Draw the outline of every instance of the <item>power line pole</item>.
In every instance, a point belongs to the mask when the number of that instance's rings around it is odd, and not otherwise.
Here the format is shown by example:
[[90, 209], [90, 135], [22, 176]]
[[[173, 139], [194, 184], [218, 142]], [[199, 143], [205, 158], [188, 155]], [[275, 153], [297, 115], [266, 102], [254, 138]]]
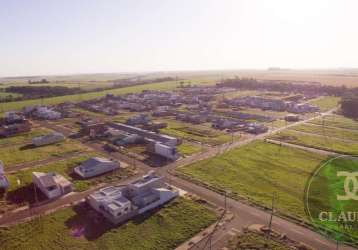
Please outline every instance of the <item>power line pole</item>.
[[270, 218], [269, 225], [268, 238], [269, 240], [271, 236], [272, 226], [272, 222], [274, 213], [276, 198], [276, 192], [274, 192], [272, 198], [272, 208]]

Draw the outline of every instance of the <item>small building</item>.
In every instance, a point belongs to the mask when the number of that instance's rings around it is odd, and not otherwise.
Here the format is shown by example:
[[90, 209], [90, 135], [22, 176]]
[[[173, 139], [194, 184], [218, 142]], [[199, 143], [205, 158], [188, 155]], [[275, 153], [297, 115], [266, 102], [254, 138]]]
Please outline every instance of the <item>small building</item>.
[[56, 132], [42, 136], [34, 137], [32, 140], [33, 145], [38, 146], [36, 147], [41, 146], [57, 143], [65, 140], [65, 136], [63, 134]]
[[115, 224], [117, 224], [129, 219], [135, 215], [137, 211], [135, 209], [132, 205], [131, 201], [124, 197], [122, 193], [123, 187], [108, 186], [110, 187], [103, 188], [87, 197], [87, 201], [92, 208], [101, 214], [110, 221]]
[[32, 179], [34, 184], [47, 198], [51, 199], [59, 197], [68, 193], [72, 192], [72, 185], [70, 181], [69, 181], [61, 175], [55, 173], [50, 172], [52, 173], [33, 172], [32, 175]]
[[9, 185], [9, 183], [5, 175], [4, 174], [4, 166], [2, 162], [0, 160], [0, 190], [3, 189], [7, 189]]
[[134, 126], [137, 125], [144, 125], [148, 124], [151, 120], [149, 116], [145, 114], [141, 114], [137, 115], [130, 117], [127, 119], [126, 124]]
[[260, 134], [268, 132], [268, 130], [269, 130], [267, 126], [260, 124], [255, 123], [252, 123], [248, 124], [246, 128], [246, 132], [253, 134]]
[[290, 122], [296, 122], [300, 120], [300, 119], [299, 115], [291, 114], [289, 114], [285, 116], [285, 121]]
[[93, 123], [88, 124], [85, 124], [81, 125], [81, 129], [80, 133], [83, 134], [88, 135], [92, 138], [99, 137], [99, 136], [103, 136], [107, 129], [107, 126], [103, 123]]
[[22, 133], [25, 133], [31, 131], [31, 123], [27, 120], [25, 120], [21, 123], [16, 123], [8, 125], [1, 126], [0, 129], [0, 136], [4, 137], [8, 137]]
[[80, 165], [74, 168], [74, 172], [83, 178], [89, 178], [103, 174], [114, 170], [119, 168], [120, 164], [111, 160], [104, 158], [99, 157], [95, 157], [89, 159], [85, 161]]
[[147, 145], [147, 151], [161, 156], [167, 159], [174, 160], [178, 159], [179, 157], [179, 156], [176, 150], [176, 147], [174, 146], [165, 145], [165, 144], [152, 140], [146, 140], [150, 142]]
[[20, 112], [14, 111], [10, 111], [5, 113], [4, 118], [5, 123], [9, 125], [10, 124], [18, 123], [22, 123], [26, 120], [24, 115]]

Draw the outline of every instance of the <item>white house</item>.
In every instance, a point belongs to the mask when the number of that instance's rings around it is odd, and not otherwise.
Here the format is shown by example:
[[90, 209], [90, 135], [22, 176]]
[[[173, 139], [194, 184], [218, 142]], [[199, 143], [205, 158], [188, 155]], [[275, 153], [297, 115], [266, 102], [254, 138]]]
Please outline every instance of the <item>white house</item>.
[[4, 174], [4, 169], [3, 164], [0, 160], [0, 189], [7, 189], [9, 185], [8, 181]]
[[122, 191], [123, 187], [117, 187], [111, 186], [102, 189], [88, 196], [87, 201], [93, 209], [105, 216], [109, 220], [116, 224], [128, 219], [133, 216], [135, 210], [131, 202], [127, 198], [123, 196]]
[[117, 224], [129, 219], [137, 215], [158, 207], [164, 204], [179, 195], [177, 190], [169, 187], [165, 184], [162, 177], [156, 176], [152, 170], [151, 172], [139, 179], [125, 186], [115, 187], [113, 186], [104, 188], [94, 193], [87, 197], [87, 201], [91, 207], [101, 214], [114, 224]]
[[32, 139], [32, 143], [36, 146], [40, 146], [52, 144], [60, 142], [65, 140], [65, 136], [63, 134], [56, 132], [42, 136], [35, 137]]
[[74, 172], [83, 178], [88, 178], [100, 175], [114, 170], [120, 167], [120, 164], [111, 160], [104, 158], [99, 157], [95, 157], [90, 159], [89, 159], [84, 162], [80, 165], [74, 168]]
[[56, 198], [65, 194], [72, 192], [72, 185], [70, 181], [69, 181], [61, 175], [55, 173], [51, 173], [33, 172], [32, 175], [32, 179], [35, 186], [41, 190], [44, 195], [49, 199]]
[[179, 158], [179, 156], [176, 150], [176, 147], [174, 146], [165, 145], [165, 144], [152, 140], [146, 140], [150, 142], [147, 145], [147, 150], [152, 153], [159, 155], [163, 157], [171, 160], [175, 160]]

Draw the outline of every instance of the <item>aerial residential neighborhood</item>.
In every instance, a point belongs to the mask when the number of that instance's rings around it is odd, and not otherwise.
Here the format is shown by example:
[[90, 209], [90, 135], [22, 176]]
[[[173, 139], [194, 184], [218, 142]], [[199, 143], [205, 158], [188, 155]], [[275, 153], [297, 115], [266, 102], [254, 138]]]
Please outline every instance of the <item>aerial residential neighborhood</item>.
[[3, 0], [0, 6], [0, 250], [62, 250], [66, 249], [125, 250], [358, 250], [358, 38], [356, 30], [358, 2], [354, 0], [308, 1], [213, 0], [151, 1], [80, 0], [76, 1]]

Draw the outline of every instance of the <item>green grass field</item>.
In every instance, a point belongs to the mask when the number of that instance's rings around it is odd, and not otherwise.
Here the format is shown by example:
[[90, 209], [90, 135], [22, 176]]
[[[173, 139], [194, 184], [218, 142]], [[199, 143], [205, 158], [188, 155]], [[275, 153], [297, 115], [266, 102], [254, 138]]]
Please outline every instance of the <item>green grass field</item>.
[[295, 131], [291, 130], [285, 130], [269, 137], [272, 139], [290, 143], [313, 148], [331, 151], [334, 152], [346, 154], [358, 154], [358, 142], [352, 142], [344, 141], [327, 136], [327, 137], [318, 136], [299, 133]]
[[358, 142], [358, 131], [346, 130], [338, 128], [328, 127], [323, 126], [318, 126], [307, 124], [304, 124], [296, 126], [290, 128], [290, 129], [308, 133], [310, 133], [325, 136], [342, 139], [347, 140], [353, 140]]
[[[209, 126], [201, 125], [197, 125], [191, 124], [169, 119], [163, 120], [168, 126], [165, 128], [160, 130], [162, 133], [170, 135], [178, 138], [200, 142], [214, 146], [230, 142], [232, 138], [231, 134], [226, 133], [222, 131], [220, 131], [213, 129]], [[235, 140], [239, 139], [239, 135], [234, 137]]]
[[334, 108], [338, 106], [341, 98], [337, 97], [327, 96], [329, 97], [317, 98], [319, 99], [314, 99], [309, 102], [310, 104], [318, 106], [320, 108], [321, 112], [324, 112]]
[[36, 128], [29, 132], [25, 133], [14, 136], [13, 137], [3, 138], [0, 139], [0, 146], [11, 145], [23, 143], [25, 143], [29, 141], [34, 137], [44, 135], [50, 132], [50, 131], [44, 128]]
[[14, 98], [22, 96], [23, 95], [15, 93], [7, 92], [0, 92], [0, 100], [10, 96]]
[[34, 147], [29, 144], [27, 145], [19, 145], [2, 147], [0, 150], [0, 159], [4, 164], [7, 170], [9, 166], [22, 163], [36, 161], [46, 159], [52, 157], [62, 156], [69, 153], [73, 153], [77, 152], [88, 151], [88, 149], [82, 145], [72, 140], [67, 139], [66, 141], [60, 143], [39, 147]]
[[341, 222], [333, 221], [323, 221], [319, 219], [319, 214], [323, 211], [328, 211], [332, 212], [333, 216], [337, 216], [342, 212], [355, 212], [357, 209], [357, 202], [352, 199], [350, 199], [343, 201], [337, 199], [337, 195], [344, 195], [345, 178], [337, 177], [339, 172], [344, 171], [350, 173], [354, 173], [358, 168], [358, 162], [357, 158], [339, 158], [333, 159], [324, 166], [315, 176], [310, 183], [307, 199], [309, 210], [313, 220], [318, 227], [328, 229], [333, 232], [338, 232], [330, 236], [334, 239], [340, 239], [338, 240], [354, 243], [358, 246], [358, 225], [356, 220], [352, 221], [348, 220], [347, 226], [348, 224], [352, 227], [343, 227], [344, 223], [342, 219]]
[[325, 116], [324, 119], [320, 118], [315, 119], [309, 122], [311, 123], [319, 125], [322, 125], [334, 127], [346, 129], [358, 130], [358, 121], [353, 119], [347, 118], [343, 116], [337, 115], [332, 115], [328, 116]]
[[203, 183], [219, 191], [230, 191], [232, 196], [237, 198], [242, 197], [261, 205], [270, 207], [273, 193], [278, 193], [277, 209], [282, 213], [294, 216], [300, 218], [304, 218], [303, 195], [305, 184], [311, 173], [325, 157], [307, 152], [302, 150], [279, 146], [260, 141], [256, 141], [247, 145], [229, 151], [221, 155], [206, 160], [200, 161], [178, 169], [179, 174], [183, 174], [188, 177]]
[[[170, 81], [168, 82], [164, 82], [147, 84], [127, 87], [111, 90], [87, 93], [79, 95], [70, 95], [57, 97], [47, 98], [43, 98], [43, 104], [46, 105], [58, 104], [64, 102], [69, 101], [73, 102], [87, 100], [102, 97], [109, 93], [116, 95], [131, 93], [141, 92], [143, 90], [149, 90], [147, 89], [156, 90], [170, 90], [178, 86], [175, 81]], [[17, 110], [22, 108], [26, 106], [37, 105], [41, 104], [41, 99], [36, 99], [34, 100], [29, 100], [16, 102], [0, 103], [0, 112], [3, 112], [11, 110]]]
[[[47, 215], [29, 222], [11, 227], [7, 229], [0, 229], [0, 239], [1, 249], [6, 250], [11, 250], [16, 249], [20, 250], [65, 249], [107, 249], [140, 250], [151, 249], [171, 250], [213, 223], [217, 218], [214, 212], [193, 201], [182, 198], [177, 198], [156, 212], [139, 216], [123, 225], [116, 227], [104, 222], [95, 222], [91, 214], [92, 210], [78, 206], [74, 208], [67, 208], [50, 215]], [[72, 231], [79, 228], [84, 228], [83, 235], [79, 237], [73, 236]]]
[[228, 249], [233, 250], [242, 250], [255, 249], [276, 250], [289, 250], [292, 249], [288, 246], [287, 246], [282, 243], [272, 240], [273, 239], [267, 240], [267, 236], [256, 233], [250, 232], [246, 232], [248, 233], [243, 233], [231, 240], [228, 246]]
[[193, 154], [198, 153], [202, 151], [202, 147], [200, 145], [196, 145], [192, 143], [189, 143], [183, 142], [181, 145], [177, 146], [178, 153], [185, 156], [189, 156]]

